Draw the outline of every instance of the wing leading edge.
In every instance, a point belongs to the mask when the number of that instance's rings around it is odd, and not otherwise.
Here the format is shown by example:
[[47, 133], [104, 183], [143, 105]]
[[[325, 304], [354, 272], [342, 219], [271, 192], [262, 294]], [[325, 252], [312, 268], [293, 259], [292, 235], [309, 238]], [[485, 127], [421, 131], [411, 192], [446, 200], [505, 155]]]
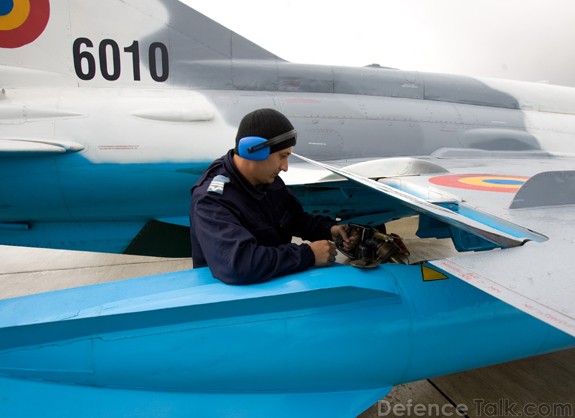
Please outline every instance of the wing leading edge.
[[523, 245], [527, 241], [533, 240], [540, 241], [545, 240], [544, 236], [497, 218], [488, 216], [489, 215], [481, 212], [483, 223], [462, 214], [429, 202], [423, 199], [374, 180], [319, 162], [312, 160], [294, 153], [296, 157], [308, 162], [319, 166], [348, 179], [383, 193], [399, 201], [404, 205], [418, 212], [434, 218], [447, 224], [480, 237], [502, 248], [509, 248]]

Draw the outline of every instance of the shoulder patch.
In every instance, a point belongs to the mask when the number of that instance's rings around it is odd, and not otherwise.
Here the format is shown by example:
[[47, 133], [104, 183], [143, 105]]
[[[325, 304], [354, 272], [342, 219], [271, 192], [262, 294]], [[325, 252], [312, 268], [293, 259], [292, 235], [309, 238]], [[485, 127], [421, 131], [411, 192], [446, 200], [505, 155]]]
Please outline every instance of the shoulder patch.
[[223, 195], [224, 189], [225, 184], [230, 182], [230, 179], [228, 177], [221, 175], [216, 175], [218, 176], [214, 177], [209, 186], [207, 190], [207, 192], [217, 193], [218, 194]]

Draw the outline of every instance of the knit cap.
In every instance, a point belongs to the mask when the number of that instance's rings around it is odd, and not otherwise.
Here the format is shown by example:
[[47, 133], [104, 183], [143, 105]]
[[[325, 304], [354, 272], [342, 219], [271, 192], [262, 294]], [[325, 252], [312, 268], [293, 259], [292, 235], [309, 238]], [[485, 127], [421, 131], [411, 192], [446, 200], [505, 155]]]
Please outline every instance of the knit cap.
[[[240, 123], [236, 137], [236, 145], [235, 152], [239, 151], [237, 145], [242, 138], [253, 136], [261, 137], [268, 140], [288, 132], [295, 129], [286, 116], [274, 109], [268, 108], [256, 110], [245, 115]], [[294, 131], [294, 136], [287, 138], [279, 143], [275, 144], [270, 147], [270, 154], [296, 145], [296, 136]]]

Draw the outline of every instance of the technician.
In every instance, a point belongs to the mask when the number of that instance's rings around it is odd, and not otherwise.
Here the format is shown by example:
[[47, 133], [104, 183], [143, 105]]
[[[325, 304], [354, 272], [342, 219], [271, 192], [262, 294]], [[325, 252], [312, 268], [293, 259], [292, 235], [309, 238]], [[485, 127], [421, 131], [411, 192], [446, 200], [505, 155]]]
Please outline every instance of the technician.
[[[259, 109], [244, 116], [237, 131], [236, 147], [220, 158], [214, 161], [192, 189], [192, 201], [190, 213], [192, 254], [194, 268], [209, 266], [213, 276], [229, 284], [249, 284], [263, 282], [272, 278], [305, 270], [313, 266], [327, 266], [335, 261], [336, 249], [334, 242], [340, 235], [346, 245], [351, 245], [344, 225], [337, 225], [333, 219], [304, 212], [303, 207], [278, 175], [282, 171], [288, 171], [288, 159], [296, 143], [297, 134], [291, 122], [281, 113], [273, 109]], [[310, 242], [297, 244], [291, 242], [294, 235]]]

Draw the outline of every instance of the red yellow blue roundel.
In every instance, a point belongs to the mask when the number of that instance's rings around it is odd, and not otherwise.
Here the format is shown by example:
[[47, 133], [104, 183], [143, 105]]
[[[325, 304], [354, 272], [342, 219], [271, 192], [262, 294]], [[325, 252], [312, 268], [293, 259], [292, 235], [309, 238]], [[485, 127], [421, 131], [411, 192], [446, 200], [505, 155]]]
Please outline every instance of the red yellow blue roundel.
[[17, 48], [30, 43], [39, 37], [46, 27], [50, 13], [50, 7], [49, 0], [0, 0], [0, 47], [5, 48]]
[[457, 188], [469, 189], [496, 192], [515, 192], [524, 184], [528, 177], [522, 176], [493, 175], [481, 174], [465, 174], [463, 175], [447, 175], [434, 177], [429, 180], [431, 183], [443, 186]]

